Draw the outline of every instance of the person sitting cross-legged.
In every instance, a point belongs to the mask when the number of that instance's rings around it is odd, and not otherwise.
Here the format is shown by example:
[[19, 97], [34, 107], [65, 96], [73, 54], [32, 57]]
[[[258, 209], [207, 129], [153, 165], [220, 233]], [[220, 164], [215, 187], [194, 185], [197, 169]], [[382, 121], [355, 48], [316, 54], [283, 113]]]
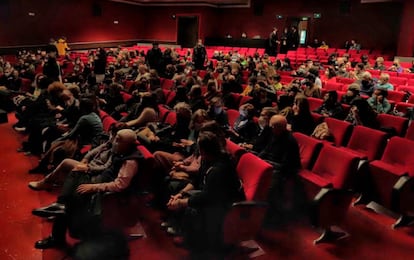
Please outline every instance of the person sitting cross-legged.
[[73, 172], [67, 177], [64, 183], [63, 188], [57, 200], [57, 202], [42, 208], [35, 209], [31, 212], [36, 216], [45, 217], [56, 217], [53, 224], [52, 233], [50, 236], [35, 243], [35, 248], [42, 249], [65, 246], [65, 238], [66, 230], [68, 227], [72, 235], [78, 236], [82, 239], [92, 236], [100, 231], [100, 214], [102, 209], [98, 199], [94, 200], [100, 192], [119, 192], [127, 190], [138, 170], [139, 161], [143, 160], [143, 155], [136, 149], [136, 137], [135, 132], [129, 129], [119, 130], [112, 144], [113, 157], [111, 166], [100, 174], [95, 176]]
[[111, 134], [108, 141], [97, 147], [91, 150], [85, 155], [81, 161], [77, 161], [69, 158], [64, 159], [53, 171], [40, 181], [29, 182], [28, 187], [34, 190], [50, 190], [57, 185], [63, 182], [66, 177], [71, 171], [83, 173], [93, 175], [97, 175], [101, 173], [111, 165], [112, 161], [112, 142], [116, 135], [117, 129], [118, 128], [112, 127]]

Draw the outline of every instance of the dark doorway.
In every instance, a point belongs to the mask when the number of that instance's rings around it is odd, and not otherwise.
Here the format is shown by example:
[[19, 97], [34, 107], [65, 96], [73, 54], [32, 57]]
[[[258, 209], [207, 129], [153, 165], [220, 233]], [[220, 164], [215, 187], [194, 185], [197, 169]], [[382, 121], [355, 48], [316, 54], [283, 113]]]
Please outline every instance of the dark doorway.
[[198, 16], [178, 16], [177, 19], [178, 19], [177, 24], [177, 44], [180, 45], [185, 48], [194, 47], [197, 41], [198, 37], [199, 29], [199, 25]]
[[300, 40], [299, 42], [301, 46], [306, 46], [307, 43], [309, 38], [309, 32], [310, 18], [308, 17], [288, 17], [286, 23], [286, 27], [290, 29], [292, 26], [297, 27], [299, 34]]

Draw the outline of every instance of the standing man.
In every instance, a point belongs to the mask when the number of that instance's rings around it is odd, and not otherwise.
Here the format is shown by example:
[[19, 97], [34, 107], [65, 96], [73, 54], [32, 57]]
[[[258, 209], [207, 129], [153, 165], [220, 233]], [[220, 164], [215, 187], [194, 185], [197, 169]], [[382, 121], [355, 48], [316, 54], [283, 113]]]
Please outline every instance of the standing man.
[[146, 60], [147, 58], [147, 64], [148, 64], [150, 69], [155, 69], [160, 75], [160, 73], [163, 68], [161, 68], [161, 66], [163, 62], [162, 60], [163, 56], [162, 52], [159, 48], [159, 47], [158, 43], [155, 43], [154, 41], [152, 49], [150, 49], [147, 53]]
[[96, 56], [94, 62], [94, 72], [96, 80], [96, 83], [99, 84], [103, 82], [105, 78], [106, 67], [107, 63], [107, 55], [106, 51], [102, 48], [98, 48], [96, 54]]
[[278, 39], [278, 30], [275, 26], [269, 36], [268, 46], [268, 50], [267, 52], [269, 56], [276, 56], [277, 54], [278, 48], [278, 44], [280, 43]]
[[207, 56], [206, 50], [203, 44], [201, 39], [198, 39], [197, 45], [194, 47], [193, 52], [193, 59], [194, 65], [196, 70], [203, 70], [204, 68], [204, 63], [206, 59], [206, 54]]
[[57, 54], [57, 51], [56, 46], [52, 45], [49, 46], [54, 46], [55, 48], [52, 47], [48, 48], [48, 57], [44, 65], [43, 66], [43, 74], [54, 81], [57, 81], [62, 82], [61, 71], [61, 69], [56, 58]]
[[297, 28], [298, 27], [292, 26], [291, 29], [290, 33], [288, 35], [288, 44], [289, 50], [296, 50], [299, 46], [299, 41], [300, 39], [299, 34]]

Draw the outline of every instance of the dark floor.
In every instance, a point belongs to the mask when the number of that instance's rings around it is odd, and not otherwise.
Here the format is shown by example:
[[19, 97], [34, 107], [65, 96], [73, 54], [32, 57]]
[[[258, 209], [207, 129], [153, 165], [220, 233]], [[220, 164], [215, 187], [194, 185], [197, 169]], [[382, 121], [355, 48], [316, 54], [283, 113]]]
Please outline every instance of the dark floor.
[[[414, 255], [414, 228], [405, 228], [393, 231], [390, 227], [395, 220], [391, 218], [359, 207], [350, 209], [347, 219], [342, 228], [349, 233], [349, 237], [334, 244], [327, 244], [314, 246], [312, 242], [319, 235], [317, 231], [306, 224], [296, 223], [288, 225], [275, 231], [263, 230], [257, 241], [266, 253], [256, 259], [400, 259], [411, 259]], [[30, 190], [27, 186], [28, 182], [43, 177], [38, 175], [30, 175], [26, 172], [38, 163], [36, 157], [28, 157], [16, 152], [24, 136], [15, 132], [10, 126], [15, 122], [14, 116], [9, 114], [9, 123], [0, 125], [0, 226], [0, 259], [49, 259], [62, 259], [66, 254], [58, 250], [35, 250], [32, 243], [50, 233], [51, 223], [31, 215], [31, 209], [54, 202], [56, 193], [38, 192]], [[142, 239], [130, 242], [131, 259], [188, 259], [188, 252], [173, 245], [172, 240], [159, 227], [161, 216], [159, 212], [142, 205], [142, 225], [147, 237]]]

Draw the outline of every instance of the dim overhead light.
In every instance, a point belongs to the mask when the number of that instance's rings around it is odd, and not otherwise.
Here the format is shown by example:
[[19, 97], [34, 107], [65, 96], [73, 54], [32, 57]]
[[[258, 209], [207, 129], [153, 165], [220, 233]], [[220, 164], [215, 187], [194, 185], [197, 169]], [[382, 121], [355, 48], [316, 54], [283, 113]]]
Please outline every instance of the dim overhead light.
[[276, 15], [277, 20], [278, 19], [282, 19], [284, 17], [281, 15]]
[[118, 20], [114, 20], [113, 24], [114, 23], [115, 24], [119, 24], [119, 21]]
[[35, 16], [35, 13], [33, 12], [29, 12], [28, 15], [31, 16]]

